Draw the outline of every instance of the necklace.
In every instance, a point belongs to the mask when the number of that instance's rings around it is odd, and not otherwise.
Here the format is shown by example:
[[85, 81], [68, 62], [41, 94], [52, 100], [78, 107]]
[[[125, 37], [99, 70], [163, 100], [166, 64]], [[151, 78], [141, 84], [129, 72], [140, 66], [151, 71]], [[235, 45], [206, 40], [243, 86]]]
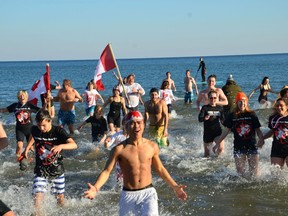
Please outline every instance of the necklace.
[[277, 119], [273, 127], [273, 122], [275, 118], [279, 116], [279, 114], [275, 116], [274, 116], [272, 120], [271, 121], [271, 126], [275, 129], [276, 128], [278, 124], [281, 119], [287, 116], [288, 115], [281, 116]]

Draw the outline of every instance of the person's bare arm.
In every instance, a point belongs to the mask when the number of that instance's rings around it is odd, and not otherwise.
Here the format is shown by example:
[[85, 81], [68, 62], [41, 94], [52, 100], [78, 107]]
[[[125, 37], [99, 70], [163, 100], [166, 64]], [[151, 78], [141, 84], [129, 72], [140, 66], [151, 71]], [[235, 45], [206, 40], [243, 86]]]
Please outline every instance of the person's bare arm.
[[200, 104], [203, 99], [203, 94], [200, 92], [198, 95], [198, 96], [196, 103], [198, 112], [199, 110], [200, 112]]
[[263, 135], [263, 138], [264, 140], [269, 138], [273, 136], [274, 133], [273, 130], [270, 129], [270, 130]]
[[161, 100], [162, 108], [162, 113], [164, 121], [164, 134], [163, 134], [164, 136], [168, 136], [168, 127], [169, 119], [168, 108], [165, 101], [163, 100]]
[[31, 136], [33, 135], [30, 135], [27, 145], [24, 152], [25, 158], [28, 158], [28, 153], [29, 151], [32, 147], [35, 141], [33, 137]]
[[257, 90], [261, 88], [261, 84], [258, 86], [249, 94], [248, 99], [250, 99], [255, 92]]
[[113, 101], [113, 97], [109, 97], [105, 102], [103, 105], [103, 109], [104, 111], [105, 107]]
[[[75, 93], [76, 102], [78, 102], [78, 100], [81, 102], [85, 101], [83, 99], [80, 94], [78, 93], [78, 91], [74, 89]], [[79, 99], [77, 100], [77, 99]]]
[[145, 102], [144, 105], [144, 124], [146, 128], [146, 124], [149, 118], [149, 114], [147, 109], [148, 103], [149, 102]]
[[217, 102], [215, 103], [218, 105], [223, 106], [228, 105], [228, 101], [226, 96], [222, 90], [222, 89], [219, 88], [217, 91], [217, 92], [219, 96], [219, 98]]
[[125, 116], [127, 114], [126, 103], [125, 105], [125, 100], [122, 96], [121, 99], [122, 108]]
[[112, 149], [110, 153], [109, 158], [106, 163], [105, 167], [102, 172], [101, 172], [97, 178], [97, 179], [93, 186], [91, 183], [88, 183], [88, 185], [89, 189], [84, 192], [84, 197], [90, 199], [94, 199], [97, 193], [104, 184], [105, 184], [109, 177], [111, 172], [113, 169], [116, 163], [118, 156], [117, 152], [119, 151], [117, 147], [116, 147]]
[[54, 146], [51, 150], [52, 153], [53, 151], [53, 154], [57, 154], [61, 152], [63, 150], [70, 150], [77, 149], [77, 145], [74, 140], [75, 139], [69, 138], [66, 141], [66, 143]]
[[8, 112], [8, 109], [6, 108], [0, 108], [0, 112], [3, 113]]
[[191, 80], [193, 85], [195, 86], [195, 90], [197, 95], [199, 94], [198, 89], [196, 82], [194, 78], [191, 79], [193, 80]]
[[2, 123], [0, 123], [0, 150], [1, 150], [7, 147], [8, 146], [8, 142], [7, 135], [3, 127]]
[[159, 148], [155, 142], [154, 144], [154, 148], [155, 152], [154, 155], [152, 159], [152, 163], [153, 167], [160, 177], [173, 189], [176, 194], [178, 198], [184, 201], [186, 200], [188, 196], [187, 195], [183, 189], [187, 187], [183, 185], [178, 185], [171, 176], [167, 170], [163, 165], [160, 159], [159, 154]]

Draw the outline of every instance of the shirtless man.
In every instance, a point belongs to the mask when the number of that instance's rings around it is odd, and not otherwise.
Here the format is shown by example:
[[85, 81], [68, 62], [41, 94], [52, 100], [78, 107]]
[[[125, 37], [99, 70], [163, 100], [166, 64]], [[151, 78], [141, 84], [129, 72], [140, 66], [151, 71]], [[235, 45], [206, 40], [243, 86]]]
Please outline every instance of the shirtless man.
[[190, 70], [186, 70], [186, 75], [184, 79], [185, 91], [184, 102], [187, 104], [192, 104], [193, 90], [193, 85], [194, 85], [196, 92], [197, 96], [198, 94], [198, 90], [197, 85], [194, 78], [190, 76]]
[[74, 134], [74, 129], [73, 125], [75, 122], [75, 118], [76, 116], [74, 103], [79, 101], [83, 103], [83, 100], [79, 93], [71, 86], [72, 84], [71, 80], [65, 79], [63, 81], [63, 88], [59, 90], [59, 91], [57, 95], [53, 100], [57, 102], [60, 102], [60, 109], [58, 113], [58, 122], [61, 127], [64, 127], [66, 123], [67, 124], [70, 132], [70, 134]]
[[208, 87], [199, 93], [198, 98], [196, 104], [197, 102], [197, 110], [200, 110], [200, 103], [203, 102], [205, 106], [206, 105], [209, 104], [209, 100], [208, 93], [212, 90], [216, 91], [218, 95], [218, 100], [216, 103], [216, 105], [225, 106], [223, 105], [228, 105], [228, 101], [227, 98], [221, 88], [217, 88], [215, 87], [216, 81], [216, 75], [213, 74], [209, 76], [207, 80]]
[[168, 81], [169, 83], [169, 89], [172, 89], [172, 87], [174, 91], [176, 91], [176, 87], [174, 82], [171, 78], [171, 72], [167, 71], [169, 72], [166, 72], [166, 78], [162, 81], [165, 82], [163, 81]]
[[168, 122], [169, 118], [168, 109], [165, 101], [160, 99], [159, 96], [159, 92], [157, 88], [152, 88], [150, 91], [150, 100], [145, 102], [144, 106], [145, 108], [145, 120], [144, 118], [145, 126], [149, 118], [149, 122], [150, 120], [149, 133], [150, 137], [157, 142], [159, 146], [164, 147], [162, 146], [167, 146], [169, 145], [168, 136]]
[[179, 185], [175, 182], [161, 162], [159, 155], [159, 149], [156, 143], [149, 140], [143, 137], [144, 125], [144, 120], [142, 114], [138, 111], [132, 111], [125, 116], [125, 127], [129, 136], [129, 138], [116, 146], [111, 150], [108, 161], [107, 161], [104, 169], [98, 177], [94, 185], [88, 183], [89, 189], [84, 192], [84, 196], [90, 199], [94, 199], [97, 193], [108, 179], [116, 163], [118, 161], [123, 174], [124, 184], [123, 190], [121, 191], [119, 203], [119, 216], [130, 215], [159, 215], [158, 208], [158, 199], [156, 191], [152, 184], [152, 166], [158, 174], [171, 188], [174, 191], [178, 198], [184, 201], [187, 199], [187, 195], [184, 190], [187, 186]]

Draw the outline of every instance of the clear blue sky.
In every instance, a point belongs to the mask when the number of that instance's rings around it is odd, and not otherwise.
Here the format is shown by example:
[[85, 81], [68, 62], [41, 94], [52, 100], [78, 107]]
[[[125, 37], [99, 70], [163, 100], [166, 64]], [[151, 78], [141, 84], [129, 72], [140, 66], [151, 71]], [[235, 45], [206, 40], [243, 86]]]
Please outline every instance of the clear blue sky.
[[277, 53], [288, 53], [288, 47], [288, 0], [282, 0], [182, 0], [39, 0], [1, 0], [0, 15], [0, 61], [27, 60], [53, 60], [98, 59], [107, 43], [111, 42], [116, 58], [173, 57], [248, 54]]

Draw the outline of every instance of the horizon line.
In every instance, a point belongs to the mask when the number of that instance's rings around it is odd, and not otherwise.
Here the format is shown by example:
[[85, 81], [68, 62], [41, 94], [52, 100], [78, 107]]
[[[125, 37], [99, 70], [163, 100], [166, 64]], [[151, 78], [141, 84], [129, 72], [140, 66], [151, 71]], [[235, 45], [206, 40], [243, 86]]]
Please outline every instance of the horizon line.
[[[155, 59], [174, 58], [196, 58], [203, 57], [201, 58], [218, 57], [224, 57], [243, 56], [247, 56], [266, 55], [283, 55], [288, 54], [288, 53], [283, 52], [285, 53], [267, 53], [249, 54], [236, 54], [212, 55], [205, 55], [189, 56], [185, 56], [179, 57], [181, 56], [175, 57], [171, 57], [173, 56], [167, 57], [144, 57], [126, 58], [116, 58], [116, 60], [131, 60], [150, 59]], [[91, 58], [87, 59], [54, 59], [46, 60], [48, 59], [36, 60], [0, 60], [0, 63], [11, 62], [33, 62], [52, 61], [89, 61], [100, 60], [98, 59], [94, 59]]]

